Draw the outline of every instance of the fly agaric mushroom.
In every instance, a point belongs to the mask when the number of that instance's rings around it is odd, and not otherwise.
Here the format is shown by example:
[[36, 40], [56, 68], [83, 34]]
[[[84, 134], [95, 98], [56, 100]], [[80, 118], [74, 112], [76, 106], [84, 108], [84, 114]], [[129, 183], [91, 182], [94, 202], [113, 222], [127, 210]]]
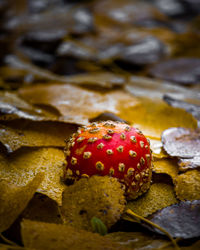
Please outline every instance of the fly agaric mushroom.
[[134, 199], [149, 189], [152, 172], [151, 166], [152, 158], [150, 144], [147, 138], [143, 135], [141, 131], [124, 123], [109, 121], [105, 122], [93, 123], [91, 125], [80, 127], [77, 132], [73, 134], [68, 141], [65, 150], [67, 165], [67, 174], [70, 178], [79, 179], [82, 177], [89, 177], [95, 175], [103, 176], [108, 175], [116, 178], [125, 185], [125, 193], [128, 199]]

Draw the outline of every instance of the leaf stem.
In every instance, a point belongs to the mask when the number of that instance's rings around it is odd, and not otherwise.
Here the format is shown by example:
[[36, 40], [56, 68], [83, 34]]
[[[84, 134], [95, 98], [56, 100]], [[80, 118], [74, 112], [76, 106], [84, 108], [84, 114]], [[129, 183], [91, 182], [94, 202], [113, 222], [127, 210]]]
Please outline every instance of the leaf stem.
[[124, 212], [131, 217], [133, 217], [141, 220], [154, 227], [158, 229], [162, 232], [170, 239], [176, 250], [180, 250], [180, 249], [176, 242], [170, 234], [163, 228], [147, 219], [133, 212], [131, 209], [128, 209]]

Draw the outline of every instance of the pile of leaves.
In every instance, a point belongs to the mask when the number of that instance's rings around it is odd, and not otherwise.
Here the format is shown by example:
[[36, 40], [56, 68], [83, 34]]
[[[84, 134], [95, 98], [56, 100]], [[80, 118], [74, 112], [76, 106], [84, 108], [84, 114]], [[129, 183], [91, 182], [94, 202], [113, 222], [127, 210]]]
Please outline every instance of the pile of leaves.
[[[200, 248], [200, 120], [200, 31], [200, 1], [172, 0], [168, 6], [167, 1], [107, 0], [82, 1], [46, 0], [35, 0], [15, 2], [17, 1], [0, 1], [0, 26], [1, 30], [0, 41], [0, 230], [0, 249], [171, 249], [178, 248], [186, 250]], [[138, 127], [150, 141], [154, 162], [152, 182], [149, 190], [144, 194], [135, 200], [127, 201], [121, 184], [115, 178], [95, 176], [88, 179], [84, 178], [73, 184], [65, 180], [66, 161], [64, 154], [65, 141], [82, 125], [101, 120], [123, 121], [132, 126]]]

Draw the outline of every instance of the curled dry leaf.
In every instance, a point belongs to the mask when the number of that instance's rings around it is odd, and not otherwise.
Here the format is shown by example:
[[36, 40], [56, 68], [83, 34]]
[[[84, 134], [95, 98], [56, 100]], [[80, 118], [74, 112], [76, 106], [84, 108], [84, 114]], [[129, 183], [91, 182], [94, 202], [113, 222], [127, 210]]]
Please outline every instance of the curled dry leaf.
[[122, 250], [127, 249], [117, 243], [116, 243], [111, 240], [97, 234], [92, 233], [84, 230], [78, 230], [78, 229], [68, 225], [62, 225], [50, 223], [38, 222], [28, 220], [24, 220], [21, 225], [21, 229], [23, 242], [26, 248], [43, 249], [57, 249], [61, 250], [68, 249], [75, 249], [79, 250], [86, 249], [90, 249], [103, 250], [101, 249], [110, 250]]
[[38, 173], [43, 172], [44, 174], [44, 179], [37, 189], [37, 192], [47, 195], [50, 198], [54, 200], [60, 205], [62, 201], [62, 193], [64, 189], [64, 185], [60, 179], [63, 175], [63, 165], [65, 160], [62, 150], [52, 148], [30, 149], [25, 149], [19, 150], [16, 152], [7, 156], [0, 154], [0, 179], [3, 179], [9, 183], [21, 186], [27, 185]]
[[191, 130], [184, 128], [178, 127], [174, 127], [166, 130], [162, 133], [162, 140], [163, 146], [165, 150], [170, 156], [174, 156], [182, 158], [192, 158], [196, 156], [200, 156], [200, 129], [192, 130]]
[[177, 176], [178, 176], [179, 169], [177, 163], [177, 161], [172, 159], [161, 159], [163, 160], [154, 161], [153, 170], [153, 172], [160, 174], [166, 174], [170, 176], [172, 178], [173, 182], [175, 181]]
[[181, 174], [176, 178], [176, 182], [175, 189], [177, 197], [181, 200], [200, 200], [200, 171], [196, 170], [190, 170], [185, 173]]
[[37, 193], [36, 193], [32, 199], [30, 201], [25, 209], [21, 215], [22, 218], [25, 219], [36, 221], [46, 222], [51, 223], [62, 224], [62, 220], [60, 217], [59, 208], [58, 210], [58, 205], [55, 201], [44, 195]]
[[28, 182], [23, 186], [19, 186], [10, 182], [11, 181], [4, 180], [4, 178], [1, 178], [0, 185], [0, 205], [1, 203], [0, 210], [0, 232], [2, 232], [9, 228], [11, 224], [15, 221], [20, 214], [25, 208], [35, 193], [37, 189], [41, 184], [44, 176], [41, 172], [35, 176], [32, 180]]
[[55, 122], [29, 122], [27, 121], [22, 123], [22, 120], [17, 121], [4, 123], [4, 125], [0, 125], [0, 141], [5, 147], [8, 153], [11, 153], [16, 150], [22, 147], [42, 147], [40, 146], [47, 147], [64, 147], [65, 145], [64, 140], [70, 136], [77, 128], [77, 126], [63, 123]]
[[48, 113], [41, 109], [35, 107], [25, 101], [12, 92], [5, 92], [1, 91], [0, 94], [0, 120], [12, 120], [21, 118], [24, 119], [36, 121], [51, 120], [55, 120], [59, 118], [54, 114], [49, 112]]
[[[146, 217], [159, 210], [170, 205], [177, 203], [178, 201], [175, 196], [174, 190], [172, 186], [167, 184], [161, 183], [156, 183], [152, 185], [151, 186], [148, 192], [144, 195], [136, 200], [128, 202], [127, 206], [125, 207], [130, 209], [137, 214], [141, 216]], [[129, 216], [128, 218], [124, 213], [123, 218], [128, 220]]]
[[88, 179], [87, 178], [83, 178], [72, 185], [66, 188], [63, 194], [63, 204], [61, 208], [61, 213], [65, 224], [71, 225], [76, 228], [88, 230], [92, 230], [91, 226], [90, 221], [94, 216], [100, 219], [108, 228], [114, 224], [120, 217], [124, 209], [125, 205], [124, 190], [122, 190], [121, 184], [114, 178], [107, 176], [103, 177], [97, 176], [93, 176]]
[[43, 104], [52, 106], [58, 110], [62, 116], [64, 121], [67, 122], [79, 124], [87, 124], [89, 119], [93, 118], [104, 112], [110, 112], [118, 115], [120, 107], [133, 107], [139, 104], [138, 99], [125, 92], [121, 91], [114, 91], [104, 94], [96, 92], [83, 89], [77, 86], [73, 86], [69, 84], [61, 85], [56, 84], [46, 85], [42, 84], [40, 85], [34, 86], [27, 88], [22, 88], [19, 92], [22, 97], [26, 100], [34, 104]]
[[[200, 229], [199, 225], [200, 217], [200, 203], [199, 199], [194, 201], [187, 201], [178, 203], [162, 209], [162, 210], [158, 211], [151, 216], [150, 215], [150, 220], [161, 227], [165, 229], [172, 237], [179, 238], [188, 239], [198, 237], [200, 236]], [[161, 233], [158, 229], [154, 228], [151, 229], [156, 232]]]
[[160, 139], [162, 132], [168, 128], [173, 127], [179, 127], [183, 126], [187, 128], [193, 128], [193, 129], [197, 127], [197, 122], [192, 115], [183, 110], [179, 108], [175, 108], [168, 105], [162, 101], [158, 100], [153, 100], [142, 98], [138, 100], [140, 100], [140, 104], [134, 107], [130, 107], [122, 106], [120, 110], [119, 116], [128, 122], [132, 125], [141, 129], [146, 136], [153, 139]]

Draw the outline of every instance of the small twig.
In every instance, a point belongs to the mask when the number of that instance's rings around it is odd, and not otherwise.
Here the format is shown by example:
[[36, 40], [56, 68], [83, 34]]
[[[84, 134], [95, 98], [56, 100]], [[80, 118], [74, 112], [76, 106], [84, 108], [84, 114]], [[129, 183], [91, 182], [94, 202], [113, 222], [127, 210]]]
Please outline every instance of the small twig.
[[135, 213], [130, 209], [127, 209], [125, 213], [131, 217], [133, 217], [141, 220], [154, 227], [158, 229], [162, 232], [170, 239], [174, 246], [176, 250], [180, 250], [180, 249], [176, 242], [170, 234], [164, 229], [158, 225], [143, 217]]
[[12, 241], [8, 239], [0, 233], [0, 238], [6, 243], [13, 246], [19, 247], [17, 244]]

